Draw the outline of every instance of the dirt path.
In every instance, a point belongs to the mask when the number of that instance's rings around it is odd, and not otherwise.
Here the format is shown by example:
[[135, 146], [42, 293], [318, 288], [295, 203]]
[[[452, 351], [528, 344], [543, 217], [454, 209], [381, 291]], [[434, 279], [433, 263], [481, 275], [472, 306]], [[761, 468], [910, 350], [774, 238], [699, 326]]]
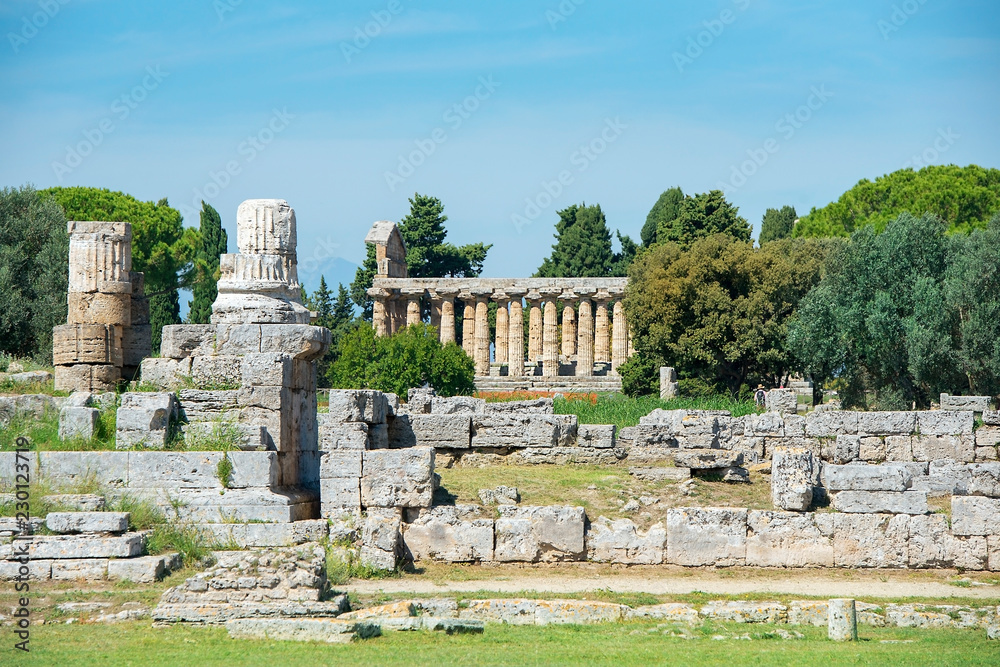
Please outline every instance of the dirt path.
[[[431, 573], [427, 576], [407, 575], [400, 579], [353, 581], [344, 588], [363, 595], [380, 593], [451, 594], [467, 592], [489, 591], [507, 594], [528, 591], [558, 594], [579, 593], [601, 589], [625, 593], [646, 593], [664, 595], [700, 592], [734, 595], [753, 593], [831, 597], [884, 598], [947, 598], [1000, 599], [1000, 586], [993, 577], [964, 577], [953, 572], [827, 571], [691, 570], [679, 568], [650, 569], [644, 571], [546, 572], [527, 572], [522, 569], [492, 569], [479, 573], [462, 569]], [[948, 580], [969, 582], [962, 585], [950, 584]]]

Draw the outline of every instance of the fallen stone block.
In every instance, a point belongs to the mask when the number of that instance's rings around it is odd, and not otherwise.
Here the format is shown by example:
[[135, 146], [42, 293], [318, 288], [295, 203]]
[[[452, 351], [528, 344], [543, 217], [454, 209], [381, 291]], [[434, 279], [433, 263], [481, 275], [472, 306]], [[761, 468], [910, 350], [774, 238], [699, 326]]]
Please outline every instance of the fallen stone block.
[[226, 621], [226, 630], [232, 639], [262, 639], [282, 641], [308, 641], [330, 643], [347, 643], [359, 639], [368, 639], [381, 636], [381, 628], [376, 622], [362, 621], [348, 621], [330, 618], [331, 619], [242, 618]]
[[531, 599], [521, 599], [511, 598], [504, 599], [469, 600], [467, 607], [459, 612], [459, 619], [480, 620], [511, 625], [534, 625], [538, 601]]
[[833, 533], [833, 515], [825, 514], [762, 511], [750, 510], [747, 516], [746, 565], [752, 567], [830, 567], [834, 566]]
[[461, 634], [483, 634], [485, 625], [483, 621], [471, 620], [464, 620], [453, 618], [440, 618], [429, 616], [424, 616], [419, 619], [422, 624], [422, 629], [434, 632], [443, 632], [448, 635]]
[[498, 507], [499, 516], [495, 524], [495, 557], [498, 562], [543, 562], [584, 560], [586, 554], [584, 527], [586, 518], [583, 507], [555, 506], [538, 507], [509, 505]]
[[833, 515], [834, 525], [834, 567], [865, 568], [906, 568], [909, 560], [909, 550], [908, 546], [910, 517], [906, 515], [874, 514], [850, 514], [838, 513]]
[[121, 449], [129, 449], [140, 446], [163, 449], [170, 436], [177, 409], [175, 394], [168, 392], [130, 392], [122, 395], [121, 404], [117, 412], [116, 448]]
[[477, 414], [473, 415], [471, 423], [471, 446], [496, 448], [554, 447], [559, 445], [560, 429], [561, 423], [557, 415], [526, 414]]
[[797, 410], [797, 396], [794, 390], [790, 389], [772, 389], [766, 392], [766, 408], [768, 412], [772, 412], [788, 414], [795, 414]]
[[791, 601], [788, 606], [788, 623], [795, 625], [808, 625], [820, 627], [827, 627], [828, 623], [828, 603], [825, 601]]
[[369, 509], [363, 525], [360, 559], [362, 564], [380, 570], [395, 570], [400, 553], [401, 541], [401, 518], [399, 510]]
[[434, 449], [427, 446], [398, 450], [389, 449], [365, 451], [363, 457], [363, 474], [361, 481], [362, 504], [367, 507], [428, 507], [432, 506], [434, 458]]
[[170, 568], [173, 558], [168, 556], [157, 555], [128, 559], [113, 559], [108, 561], [107, 576], [109, 580], [129, 581], [133, 583], [152, 583], [161, 579]]
[[222, 544], [233, 543], [242, 548], [284, 547], [325, 540], [329, 535], [329, 523], [324, 518], [315, 520], [304, 520], [286, 523], [208, 524], [202, 528], [212, 535], [216, 543]]
[[130, 512], [50, 512], [46, 518], [46, 525], [48, 529], [57, 534], [90, 533], [122, 533], [127, 532]]
[[815, 459], [812, 451], [802, 447], [778, 447], [772, 451], [771, 478], [772, 501], [777, 508], [792, 511], [807, 511], [813, 501], [814, 487], [818, 473]]
[[667, 511], [667, 563], [688, 566], [729, 566], [744, 565], [746, 557], [747, 522], [747, 510], [734, 508], [672, 508]]
[[413, 560], [418, 561], [428, 559], [450, 562], [469, 562], [492, 561], [494, 556], [494, 523], [492, 519], [467, 519], [460, 516], [454, 507], [435, 507], [414, 521], [404, 526], [403, 541], [406, 548]]
[[312, 617], [335, 617], [349, 608], [346, 595], [340, 595], [329, 601], [320, 602], [304, 600], [291, 601], [276, 599], [262, 603], [258, 601], [246, 602], [207, 602], [203, 601], [174, 603], [161, 601], [153, 610], [152, 617], [155, 622], [166, 623], [178, 623], [221, 624], [233, 619], [270, 619]]
[[954, 396], [943, 393], [940, 396], [940, 409], [943, 411], [971, 411], [981, 413], [992, 410], [993, 406], [992, 396]]
[[100, 512], [105, 509], [106, 502], [103, 496], [95, 494], [54, 494], [41, 497], [43, 502], [69, 510], [73, 510], [79, 512]]
[[659, 522], [645, 531], [639, 531], [632, 520], [622, 519], [612, 521], [602, 516], [592, 523], [586, 534], [588, 560], [595, 562], [630, 564], [659, 564], [664, 561], [666, 554], [666, 528]]
[[[31, 559], [49, 559], [60, 560], [71, 559], [130, 558], [140, 555], [145, 546], [145, 535], [140, 533], [127, 533], [119, 536], [76, 535], [72, 536], [54, 535], [35, 535], [31, 543], [30, 553]], [[0, 557], [9, 558], [13, 555], [12, 545], [0, 545]]]
[[63, 407], [60, 411], [58, 434], [59, 440], [78, 439], [88, 440], [93, 437], [97, 429], [100, 413], [97, 409], [86, 407]]
[[431, 401], [431, 414], [455, 414], [464, 413], [481, 414], [486, 412], [486, 400], [482, 399], [465, 396], [441, 397], [434, 396]]
[[977, 535], [981, 536], [1000, 535], [1000, 499], [975, 496], [953, 496], [952, 501], [952, 531], [953, 535], [970, 536]]
[[636, 478], [651, 481], [671, 481], [675, 480], [680, 481], [691, 478], [691, 468], [665, 467], [651, 467], [647, 468], [631, 467], [628, 472]]
[[623, 605], [605, 602], [581, 600], [539, 600], [535, 608], [535, 625], [612, 623], [622, 621], [628, 608]]
[[519, 503], [521, 498], [517, 488], [502, 485], [491, 489], [480, 489], [478, 495], [483, 505], [513, 505]]
[[693, 624], [699, 620], [699, 611], [690, 605], [682, 603], [664, 603], [660, 604], [635, 607], [626, 613], [627, 619], [649, 619], [666, 620]]
[[736, 451], [716, 449], [683, 449], [675, 452], [673, 458], [676, 466], [688, 468], [692, 470], [709, 470], [739, 466], [743, 461], [743, 454]]
[[927, 503], [927, 493], [919, 491], [891, 492], [885, 491], [842, 491], [832, 495], [832, 505], [838, 512], [875, 514], [879, 513], [892, 514], [925, 514], [929, 511]]
[[901, 492], [907, 489], [907, 484], [902, 469], [885, 466], [863, 465], [823, 465], [821, 471], [821, 479], [827, 490], [832, 492], [843, 491], [890, 491]]
[[706, 604], [699, 613], [702, 617], [714, 620], [741, 623], [784, 623], [787, 619], [787, 607], [777, 602], [759, 602], [713, 601]]
[[1000, 462], [989, 462], [985, 463], [977, 463], [968, 465], [969, 475], [968, 494], [973, 495], [984, 496], [992, 498], [1000, 498]]
[[615, 441], [616, 425], [609, 425], [578, 424], [577, 428], [578, 438], [577, 446], [598, 449], [607, 449], [615, 447]]
[[69, 581], [84, 579], [89, 581], [106, 579], [109, 560], [105, 558], [82, 558], [80, 559], [60, 559], [52, 561], [51, 579]]

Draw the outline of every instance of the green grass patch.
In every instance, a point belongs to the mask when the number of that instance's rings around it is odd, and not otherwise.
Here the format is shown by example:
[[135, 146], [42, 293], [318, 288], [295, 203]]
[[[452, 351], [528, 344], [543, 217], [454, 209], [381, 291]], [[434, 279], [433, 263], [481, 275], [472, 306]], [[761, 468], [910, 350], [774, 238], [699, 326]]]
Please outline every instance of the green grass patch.
[[[488, 624], [483, 635], [446, 635], [442, 633], [400, 632], [346, 645], [230, 639], [224, 628], [193, 626], [151, 627], [147, 621], [106, 626], [49, 624], [31, 628], [31, 652], [17, 655], [14, 664], [70, 667], [95, 665], [148, 666], [200, 664], [205, 667], [240, 665], [280, 665], [287, 667], [344, 664], [392, 666], [422, 664], [445, 665], [708, 665], [773, 665], [802, 666], [854, 664], [889, 665], [997, 665], [998, 648], [979, 630], [945, 630], [860, 627], [861, 642], [841, 643], [828, 641], [825, 628], [801, 626], [744, 625], [710, 622], [690, 627], [674, 623], [639, 622], [588, 626], [509, 626]], [[776, 629], [801, 633], [802, 639], [780, 639]]]
[[632, 398], [619, 394], [599, 394], [595, 402], [580, 400], [571, 400], [559, 397], [554, 402], [556, 414], [576, 414], [580, 423], [589, 424], [615, 424], [620, 428], [637, 425], [642, 417], [659, 408], [667, 410], [727, 410], [735, 417], [761, 412], [752, 401], [738, 401], [726, 396], [719, 396], [696, 398], [678, 398], [665, 401], [655, 396], [648, 396]]
[[98, 451], [115, 449], [116, 414], [116, 406], [110, 405], [100, 409], [98, 421], [93, 437], [88, 439], [80, 438], [60, 439], [58, 434], [59, 428], [59, 410], [47, 410], [41, 417], [25, 414], [14, 415], [6, 425], [0, 425], [0, 451], [10, 451], [15, 449], [17, 438], [22, 437], [28, 438], [30, 451]]

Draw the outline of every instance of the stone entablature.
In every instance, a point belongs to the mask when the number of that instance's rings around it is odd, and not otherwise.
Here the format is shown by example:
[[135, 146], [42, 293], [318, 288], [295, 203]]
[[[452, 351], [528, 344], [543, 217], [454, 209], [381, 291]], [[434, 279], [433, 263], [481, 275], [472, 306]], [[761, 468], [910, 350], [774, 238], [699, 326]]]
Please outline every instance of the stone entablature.
[[[476, 363], [476, 376], [490, 376], [492, 347], [494, 351], [492, 366], [506, 369], [507, 376], [530, 375], [540, 364], [542, 376], [557, 377], [564, 364], [574, 364], [573, 375], [589, 377], [606, 370], [615, 376], [618, 367], [634, 353], [622, 302], [628, 279], [623, 277], [604, 278], [401, 278], [376, 277], [369, 292], [374, 301], [373, 322], [378, 335], [387, 335], [421, 320], [421, 300], [427, 298], [431, 304], [431, 324], [438, 328], [442, 343], [455, 341], [456, 300], [462, 304], [463, 335], [460, 344]], [[529, 308], [529, 337], [525, 359], [522, 327], [510, 324], [522, 321], [524, 307]], [[496, 336], [490, 341], [488, 305], [491, 300], [497, 304]]]

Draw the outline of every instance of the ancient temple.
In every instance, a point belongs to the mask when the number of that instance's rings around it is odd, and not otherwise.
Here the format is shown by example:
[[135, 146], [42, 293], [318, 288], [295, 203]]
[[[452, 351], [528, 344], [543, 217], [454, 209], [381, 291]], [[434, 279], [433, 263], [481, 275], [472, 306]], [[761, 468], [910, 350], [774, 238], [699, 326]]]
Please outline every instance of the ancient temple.
[[[406, 249], [395, 223], [382, 221], [375, 223], [364, 241], [375, 246], [378, 270], [369, 294], [373, 300], [373, 325], [378, 335], [388, 335], [422, 319], [422, 302], [430, 302], [431, 324], [437, 328], [442, 342], [459, 342], [475, 363], [476, 383], [479, 390], [554, 389], [573, 391], [614, 391], [621, 388], [617, 368], [634, 353], [622, 302], [628, 278], [408, 278], [406, 271]], [[491, 334], [489, 302], [496, 302], [495, 333]], [[528, 341], [524, 340], [523, 320], [526, 309], [528, 314]]]

